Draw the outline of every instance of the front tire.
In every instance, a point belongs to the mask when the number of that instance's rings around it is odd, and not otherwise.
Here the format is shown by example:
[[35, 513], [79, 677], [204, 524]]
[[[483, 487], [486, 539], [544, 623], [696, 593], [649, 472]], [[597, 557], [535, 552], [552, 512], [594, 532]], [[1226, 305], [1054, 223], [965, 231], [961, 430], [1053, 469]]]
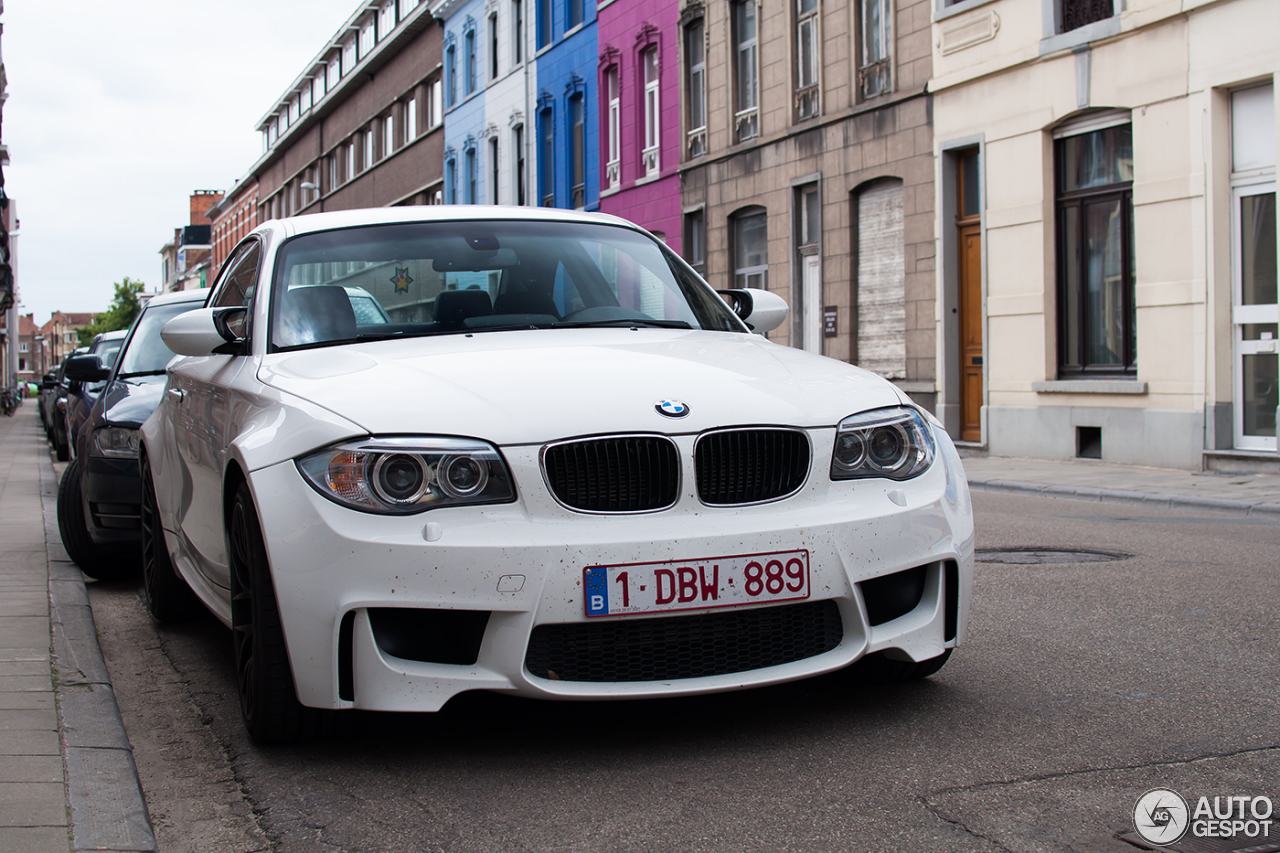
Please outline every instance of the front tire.
[[175, 570], [168, 552], [158, 512], [158, 507], [151, 467], [148, 459], [144, 456], [141, 462], [142, 487], [140, 509], [141, 556], [144, 595], [148, 612], [157, 622], [164, 623], [180, 621], [194, 615], [200, 603], [185, 581]]
[[262, 743], [283, 743], [309, 738], [318, 733], [322, 718], [322, 711], [302, 706], [298, 700], [258, 516], [247, 483], [241, 483], [236, 491], [231, 509], [228, 534], [231, 569], [232, 624], [238, 687], [243, 720], [251, 738]]
[[127, 560], [119, 559], [122, 555], [113, 553], [92, 541], [87, 528], [82, 493], [81, 472], [82, 460], [78, 458], [70, 463], [65, 470], [57, 493], [57, 511], [60, 536], [67, 553], [84, 574], [96, 579], [111, 580], [127, 575], [130, 568]]

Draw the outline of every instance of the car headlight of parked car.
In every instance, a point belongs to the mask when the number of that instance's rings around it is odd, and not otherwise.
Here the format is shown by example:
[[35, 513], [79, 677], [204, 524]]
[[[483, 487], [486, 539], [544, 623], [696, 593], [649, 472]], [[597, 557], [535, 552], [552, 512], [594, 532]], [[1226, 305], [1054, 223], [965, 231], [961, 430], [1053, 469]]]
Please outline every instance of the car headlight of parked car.
[[92, 435], [91, 449], [92, 455], [110, 458], [129, 459], [138, 459], [139, 435], [137, 429], [122, 427], [104, 427], [94, 431]]
[[838, 425], [830, 472], [832, 480], [868, 478], [910, 479], [927, 470], [935, 455], [935, 445], [930, 427], [920, 413], [909, 407], [893, 407], [864, 412], [844, 419]]
[[501, 457], [492, 445], [478, 440], [427, 437], [414, 438], [375, 439], [343, 443], [311, 454], [298, 460], [299, 469], [308, 483], [322, 495], [338, 504], [358, 510], [383, 514], [410, 514], [444, 506], [509, 502], [515, 498], [512, 480]]

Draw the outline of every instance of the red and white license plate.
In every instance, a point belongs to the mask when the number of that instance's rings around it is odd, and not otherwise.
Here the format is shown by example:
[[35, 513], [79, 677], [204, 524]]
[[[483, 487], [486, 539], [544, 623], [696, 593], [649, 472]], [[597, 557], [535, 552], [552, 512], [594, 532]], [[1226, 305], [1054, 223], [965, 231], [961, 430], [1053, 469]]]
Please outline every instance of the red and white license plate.
[[759, 603], [806, 599], [810, 595], [809, 556], [806, 550], [715, 557], [706, 559], [591, 566], [584, 568], [585, 612], [588, 617], [649, 613], [736, 606]]

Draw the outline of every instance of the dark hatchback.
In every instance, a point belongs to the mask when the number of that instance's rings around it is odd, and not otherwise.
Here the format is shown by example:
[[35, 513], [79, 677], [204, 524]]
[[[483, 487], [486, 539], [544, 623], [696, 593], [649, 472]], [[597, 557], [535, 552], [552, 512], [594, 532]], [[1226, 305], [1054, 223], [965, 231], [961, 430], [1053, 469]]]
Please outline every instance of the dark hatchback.
[[104, 579], [130, 574], [139, 567], [136, 551], [140, 536], [140, 479], [138, 467], [138, 429], [156, 408], [165, 389], [167, 364], [175, 357], [161, 339], [160, 330], [172, 317], [203, 306], [208, 290], [195, 290], [154, 296], [138, 316], [112, 366], [94, 353], [69, 358], [65, 364], [65, 379], [86, 384], [106, 382], [82, 425], [76, 430], [74, 456], [60, 482], [57, 504], [60, 535], [68, 554], [88, 576]]

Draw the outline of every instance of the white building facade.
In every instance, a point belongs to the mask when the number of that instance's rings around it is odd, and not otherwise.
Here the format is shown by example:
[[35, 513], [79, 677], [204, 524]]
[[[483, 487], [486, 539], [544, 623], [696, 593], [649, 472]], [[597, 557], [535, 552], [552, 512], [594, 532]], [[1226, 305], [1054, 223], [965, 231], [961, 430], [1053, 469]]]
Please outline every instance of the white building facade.
[[1268, 0], [933, 0], [933, 113], [937, 169], [939, 415], [955, 437], [998, 455], [1064, 459], [1081, 458], [1194, 469], [1280, 470], [1277, 452], [1277, 357], [1276, 76], [1280, 69], [1280, 3]]

